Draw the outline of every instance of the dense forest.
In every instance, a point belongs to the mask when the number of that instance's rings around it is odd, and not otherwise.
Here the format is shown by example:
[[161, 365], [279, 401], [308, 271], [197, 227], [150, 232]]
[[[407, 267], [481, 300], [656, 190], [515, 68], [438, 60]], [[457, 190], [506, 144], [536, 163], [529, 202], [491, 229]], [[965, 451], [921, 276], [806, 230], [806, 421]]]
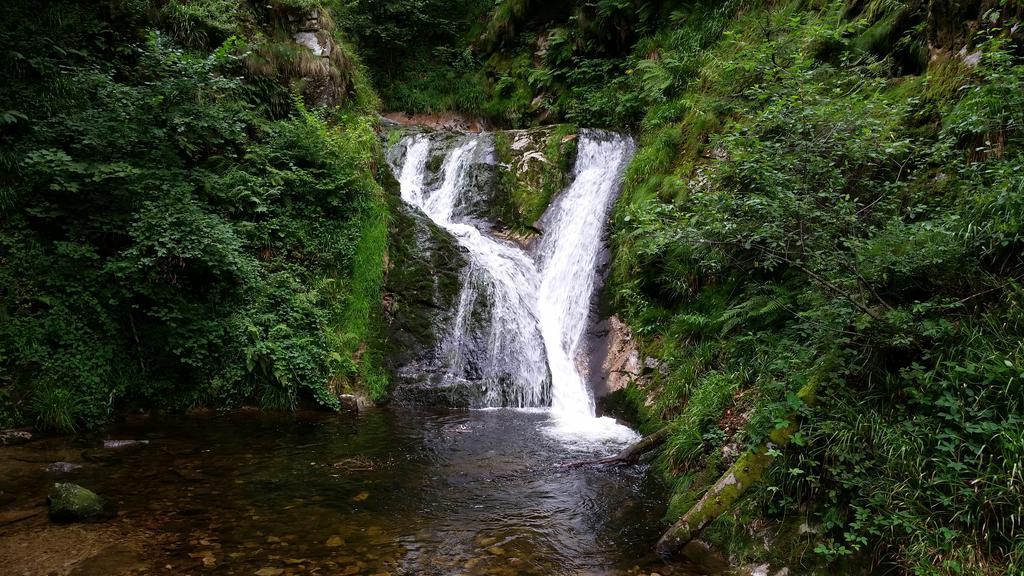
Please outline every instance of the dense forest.
[[[684, 518], [736, 563], [770, 561], [801, 567], [799, 573], [1024, 574], [1024, 24], [1024, 5], [1016, 0], [327, 0], [112, 0], [106, 3], [57, 0], [42, 5], [14, 1], [0, 6], [0, 424], [66, 432], [93, 428], [130, 409], [339, 407], [341, 394], [360, 393], [382, 403], [390, 397], [381, 296], [389, 269], [389, 225], [396, 217], [378, 112], [460, 113], [501, 129], [560, 124], [629, 132], [638, 144], [610, 223], [611, 264], [601, 306], [626, 322], [648, 363], [640, 376], [606, 400], [608, 409], [649, 433], [666, 430], [653, 469], [672, 489], [665, 525]], [[739, 489], [715, 493], [720, 477], [741, 474]], [[316, 51], [292, 40], [311, 37]]]

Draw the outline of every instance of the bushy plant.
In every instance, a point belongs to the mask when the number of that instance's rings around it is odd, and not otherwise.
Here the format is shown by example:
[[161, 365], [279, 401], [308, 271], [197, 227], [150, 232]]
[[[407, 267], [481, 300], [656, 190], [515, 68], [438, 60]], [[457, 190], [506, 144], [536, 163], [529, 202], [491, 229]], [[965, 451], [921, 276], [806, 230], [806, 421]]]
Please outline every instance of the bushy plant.
[[[150, 24], [146, 11], [116, 20], [105, 6], [56, 1], [37, 19], [25, 2], [5, 5], [3, 19], [24, 25], [3, 31], [4, 71], [13, 80], [0, 89], [4, 107], [15, 105], [24, 127], [0, 135], [8, 162], [0, 176], [7, 192], [0, 243], [0, 310], [0, 388], [10, 404], [8, 418], [36, 418], [41, 427], [64, 430], [101, 423], [125, 403], [178, 409], [200, 404], [226, 407], [249, 401], [271, 408], [291, 409], [302, 399], [336, 407], [338, 357], [360, 368], [348, 384], [355, 387], [372, 376], [378, 390], [380, 377], [356, 352], [376, 329], [365, 322], [379, 298], [385, 244], [365, 218], [386, 219], [386, 205], [376, 179], [379, 145], [362, 108], [308, 110], [287, 85], [266, 84], [266, 75], [251, 76], [246, 61], [249, 44], [233, 35], [209, 53], [199, 41], [189, 50]], [[164, 8], [206, 20], [223, 21], [225, 34], [243, 31], [253, 16], [233, 5], [169, 3]], [[344, 348], [331, 339], [340, 330], [350, 335]], [[41, 48], [57, 37], [64, 48], [59, 52]]]

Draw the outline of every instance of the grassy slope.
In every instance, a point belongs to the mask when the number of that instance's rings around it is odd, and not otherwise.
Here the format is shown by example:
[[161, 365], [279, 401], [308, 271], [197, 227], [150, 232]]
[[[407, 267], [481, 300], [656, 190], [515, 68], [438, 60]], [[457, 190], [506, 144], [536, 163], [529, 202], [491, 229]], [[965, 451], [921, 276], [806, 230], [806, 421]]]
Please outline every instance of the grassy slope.
[[[914, 74], [894, 53], [916, 37], [879, 39], [901, 5], [856, 19], [844, 18], [845, 4], [831, 3], [812, 9], [792, 4], [740, 6], [719, 42], [699, 57], [698, 73], [683, 91], [646, 112], [640, 146], [615, 215], [614, 300], [651, 355], [664, 361], [667, 370], [625, 393], [642, 406], [649, 426], [670, 422], [674, 432], [658, 465], [677, 487], [669, 517], [683, 513], [745, 446], [753, 446], [797, 415], [803, 423], [795, 445], [779, 456], [766, 481], [706, 533], [740, 559], [778, 558], [829, 573], [889, 565], [918, 574], [1002, 574], [1022, 571], [1020, 462], [1024, 452], [1024, 407], [1020, 402], [1024, 327], [1020, 296], [1022, 118], [1018, 110], [1024, 74], [1019, 48], [1005, 37], [1013, 21], [998, 20], [974, 40], [982, 59], [975, 70], [942, 53]], [[812, 409], [795, 400], [795, 392], [812, 377], [820, 377], [819, 404]]]

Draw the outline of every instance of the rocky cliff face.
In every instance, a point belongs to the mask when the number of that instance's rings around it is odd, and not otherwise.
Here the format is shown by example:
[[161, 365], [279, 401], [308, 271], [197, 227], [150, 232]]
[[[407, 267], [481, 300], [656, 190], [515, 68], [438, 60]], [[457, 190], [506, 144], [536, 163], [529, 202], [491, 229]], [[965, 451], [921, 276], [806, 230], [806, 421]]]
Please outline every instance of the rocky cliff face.
[[342, 44], [335, 25], [328, 13], [317, 5], [304, 9], [272, 3], [265, 7], [263, 31], [248, 44], [244, 62], [251, 75], [276, 81], [286, 86], [290, 92], [299, 92], [308, 105], [333, 107], [356, 98], [355, 63]]
[[285, 12], [288, 30], [293, 40], [309, 51], [300, 59], [301, 65], [298, 69], [303, 86], [303, 92], [312, 103], [323, 106], [338, 105], [347, 98], [351, 89], [350, 75], [351, 65], [341, 46], [335, 39], [333, 32], [333, 24], [324, 12], [317, 7], [305, 11], [292, 9]]
[[383, 305], [386, 317], [387, 337], [385, 363], [391, 377], [396, 401], [416, 401], [413, 392], [420, 382], [443, 370], [443, 361], [438, 352], [438, 345], [452, 319], [461, 285], [461, 270], [467, 263], [453, 238], [434, 224], [423, 214], [403, 203], [398, 196], [397, 183], [389, 192], [389, 200], [392, 204], [389, 252]]

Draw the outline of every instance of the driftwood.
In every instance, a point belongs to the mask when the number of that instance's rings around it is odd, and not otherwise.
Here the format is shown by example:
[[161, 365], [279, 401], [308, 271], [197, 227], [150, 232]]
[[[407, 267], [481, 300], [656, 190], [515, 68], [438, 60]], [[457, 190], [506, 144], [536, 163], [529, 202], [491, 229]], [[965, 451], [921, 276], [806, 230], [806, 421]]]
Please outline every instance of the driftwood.
[[[664, 534], [656, 545], [656, 552], [665, 559], [675, 556], [711, 522], [731, 507], [745, 492], [749, 487], [760, 481], [765, 471], [774, 460], [775, 448], [787, 445], [798, 430], [797, 416], [793, 414], [789, 426], [774, 430], [770, 436], [770, 441], [753, 450], [746, 451], [695, 504], [671, 527]], [[808, 406], [814, 405], [817, 379], [813, 378], [798, 392], [797, 397]]]
[[566, 465], [571, 468], [589, 466], [616, 466], [631, 465], [637, 463], [642, 456], [660, 447], [669, 438], [669, 428], [666, 426], [634, 443], [613, 456], [601, 459], [577, 462]]

